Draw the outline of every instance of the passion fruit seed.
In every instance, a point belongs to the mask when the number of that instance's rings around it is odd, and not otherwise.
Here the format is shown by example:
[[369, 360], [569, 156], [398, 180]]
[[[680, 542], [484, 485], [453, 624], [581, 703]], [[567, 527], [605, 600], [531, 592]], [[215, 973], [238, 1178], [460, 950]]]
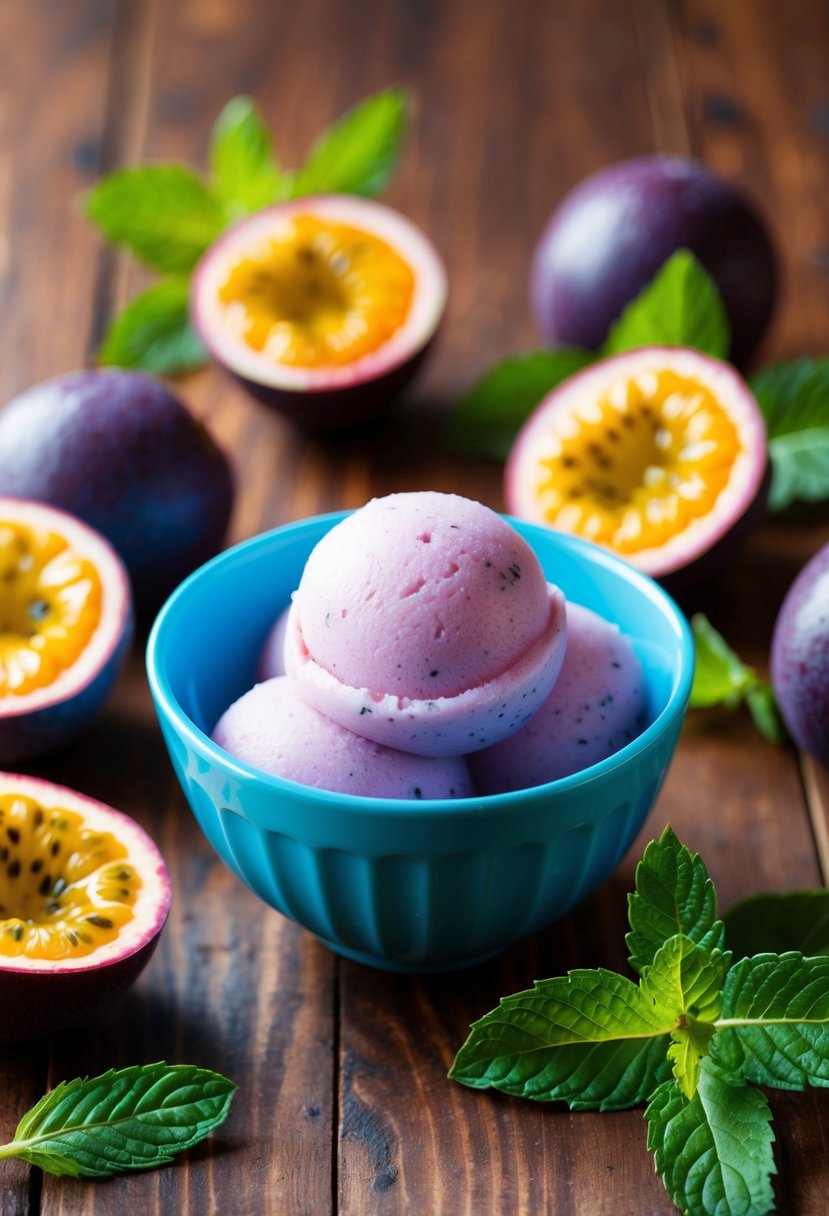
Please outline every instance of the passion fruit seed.
[[230, 268], [219, 292], [228, 324], [251, 348], [283, 364], [304, 368], [347, 365], [379, 348], [401, 327], [410, 309], [415, 282], [411, 267], [389, 244], [373, 234], [347, 224], [327, 222], [305, 213], [287, 219], [268, 240], [261, 241]]
[[86, 955], [116, 938], [120, 930], [133, 918], [133, 907], [142, 884], [137, 872], [129, 862], [126, 848], [112, 833], [91, 830], [80, 813], [55, 807], [47, 808], [26, 795], [0, 794], [0, 958], [24, 955], [32, 959], [55, 960]]
[[68, 668], [78, 659], [99, 623], [102, 609], [102, 590], [99, 575], [94, 565], [58, 533], [12, 521], [0, 521], [0, 695], [21, 696], [52, 683], [59, 672]]
[[660, 544], [696, 517], [706, 516], [724, 485], [740, 443], [734, 425], [709, 389], [696, 380], [666, 371], [620, 382], [596, 400], [584, 404], [574, 424], [573, 415], [563, 416], [552, 426], [540, 463], [539, 493], [547, 522], [609, 546], [626, 556]]

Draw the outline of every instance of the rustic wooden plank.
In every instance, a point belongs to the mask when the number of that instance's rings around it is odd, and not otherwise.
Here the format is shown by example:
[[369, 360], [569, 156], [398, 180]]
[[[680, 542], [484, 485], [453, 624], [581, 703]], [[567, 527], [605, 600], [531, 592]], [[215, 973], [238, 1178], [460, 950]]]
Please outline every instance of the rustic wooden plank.
[[[4, 47], [0, 87], [0, 306], [4, 320], [0, 335], [0, 405], [37, 380], [72, 369], [83, 364], [87, 331], [93, 308], [98, 244], [77, 211], [78, 194], [92, 183], [100, 164], [105, 133], [104, 121], [115, 8], [97, 0], [70, 0], [59, 7], [39, 0], [35, 3], [10, 3], [0, 7], [0, 46]], [[20, 1117], [44, 1091], [47, 1083], [48, 1043], [0, 1047], [0, 1141], [9, 1140]], [[39, 1208], [40, 1174], [19, 1163], [4, 1161], [0, 1167], [0, 1213], [4, 1216], [22, 1216]]]
[[829, 70], [829, 9], [818, 0], [796, 0], [781, 6], [770, 0], [742, 0], [723, 6], [712, 0], [685, 0], [670, 7], [676, 18], [677, 43], [694, 153], [715, 169], [745, 184], [770, 223], [780, 254], [782, 293], [771, 334], [760, 355], [762, 359], [806, 353], [824, 354], [829, 310], [829, 266], [824, 202], [826, 194], [826, 105]]
[[38, 380], [76, 368], [84, 362], [84, 345], [93, 307], [98, 241], [79, 212], [78, 197], [93, 182], [101, 162], [109, 71], [108, 57], [117, 9], [99, 0], [72, 0], [58, 6], [39, 0], [2, 5], [0, 35], [5, 50], [0, 85], [0, 234], [0, 306], [4, 320], [0, 346], [0, 404]]
[[643, 69], [650, 108], [656, 147], [660, 152], [678, 155], [690, 155], [691, 147], [670, 17], [663, 0], [631, 0], [638, 35]]
[[[335, 965], [328, 952], [257, 899], [220, 863], [202, 837], [175, 782], [157, 728], [143, 673], [143, 633], [107, 711], [73, 750], [43, 762], [46, 771], [121, 807], [149, 829], [169, 862], [175, 889], [174, 907], [157, 955], [115, 1016], [87, 1032], [55, 1041], [49, 1080], [157, 1058], [197, 1063], [226, 1073], [240, 1086], [228, 1122], [217, 1134], [170, 1169], [91, 1186], [44, 1180], [42, 1215], [87, 1216], [137, 1210], [200, 1214], [208, 1211], [258, 1214], [330, 1210], [334, 1105], [333, 1022]], [[122, 9], [108, 137], [110, 166], [147, 160], [199, 161], [213, 119], [230, 94], [252, 88], [253, 79], [272, 67], [279, 22], [271, 11], [263, 28], [261, 5], [168, 5], [148, 0]], [[287, 485], [308, 496], [297, 513], [309, 513], [325, 502], [324, 474], [308, 475], [321, 464], [312, 446], [299, 439], [284, 452], [274, 438], [282, 423], [262, 410], [265, 440], [253, 404], [216, 373], [194, 377], [181, 391], [227, 447], [240, 470], [239, 519], [247, 532], [259, 531], [275, 482], [282, 502]], [[106, 253], [92, 338], [96, 343], [111, 312], [148, 277], [120, 254]], [[294, 459], [305, 443], [307, 461]]]

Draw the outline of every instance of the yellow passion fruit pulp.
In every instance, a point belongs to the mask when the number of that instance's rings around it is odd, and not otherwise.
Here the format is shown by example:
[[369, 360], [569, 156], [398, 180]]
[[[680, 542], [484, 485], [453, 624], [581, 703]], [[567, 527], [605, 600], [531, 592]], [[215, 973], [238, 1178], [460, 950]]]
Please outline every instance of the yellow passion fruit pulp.
[[0, 695], [21, 695], [50, 684], [59, 672], [71, 666], [85, 648], [100, 620], [102, 600], [101, 582], [96, 567], [63, 536], [50, 530], [30, 527], [26, 523], [0, 520], [0, 582], [3, 586], [0, 601]]
[[191, 311], [196, 329], [210, 353], [256, 397], [313, 430], [335, 431], [380, 415], [398, 390], [412, 377], [432, 340], [446, 305], [446, 275], [441, 260], [425, 235], [401, 213], [368, 199], [341, 195], [323, 195], [295, 200], [258, 212], [232, 227], [207, 250], [196, 269], [191, 285]]

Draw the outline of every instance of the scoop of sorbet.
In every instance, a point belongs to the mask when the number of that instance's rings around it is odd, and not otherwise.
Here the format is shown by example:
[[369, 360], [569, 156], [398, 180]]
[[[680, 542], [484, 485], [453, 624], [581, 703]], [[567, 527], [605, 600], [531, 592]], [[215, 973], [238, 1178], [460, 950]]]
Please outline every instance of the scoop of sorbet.
[[614, 623], [577, 604], [568, 603], [567, 649], [560, 675], [546, 702], [520, 730], [497, 744], [468, 757], [476, 794], [493, 794], [539, 785], [579, 771], [612, 755], [641, 732], [646, 708], [642, 668], [631, 644]]
[[288, 677], [280, 676], [254, 686], [225, 711], [215, 728], [212, 739], [222, 748], [254, 768], [317, 788], [359, 796], [423, 800], [466, 797], [472, 792], [466, 764], [462, 757], [431, 758], [407, 754], [377, 744], [338, 725], [305, 703]]
[[378, 742], [420, 754], [450, 755], [487, 746], [518, 728], [546, 698], [558, 674], [565, 649], [565, 612], [563, 594], [547, 582], [538, 560], [527, 542], [501, 517], [479, 503], [451, 494], [418, 491], [373, 500], [330, 530], [310, 554], [292, 606], [285, 642], [285, 668], [299, 683], [302, 696], [324, 714]]

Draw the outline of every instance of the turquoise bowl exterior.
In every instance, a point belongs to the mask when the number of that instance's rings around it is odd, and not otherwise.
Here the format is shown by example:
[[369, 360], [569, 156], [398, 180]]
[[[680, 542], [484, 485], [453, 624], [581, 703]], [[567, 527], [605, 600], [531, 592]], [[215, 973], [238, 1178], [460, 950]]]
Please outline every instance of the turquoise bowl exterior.
[[340, 513], [307, 519], [252, 538], [217, 556], [186, 579], [163, 606], [150, 633], [147, 656], [150, 687], [172, 764], [198, 823], [220, 857], [265, 902], [301, 925], [339, 954], [386, 970], [428, 972], [454, 969], [484, 960], [562, 916], [611, 874], [642, 826], [663, 783], [684, 718], [693, 674], [693, 643], [684, 615], [657, 584], [608, 552], [574, 538], [513, 519], [509, 520], [534, 548], [548, 577], [570, 598], [617, 622], [632, 640], [644, 669], [650, 721], [641, 734], [615, 755], [576, 774], [542, 786], [495, 796], [423, 802], [358, 797], [314, 789], [254, 770], [216, 746], [208, 737], [223, 710], [254, 683], [254, 670], [268, 630], [298, 584], [307, 557], [319, 538], [345, 515]]

